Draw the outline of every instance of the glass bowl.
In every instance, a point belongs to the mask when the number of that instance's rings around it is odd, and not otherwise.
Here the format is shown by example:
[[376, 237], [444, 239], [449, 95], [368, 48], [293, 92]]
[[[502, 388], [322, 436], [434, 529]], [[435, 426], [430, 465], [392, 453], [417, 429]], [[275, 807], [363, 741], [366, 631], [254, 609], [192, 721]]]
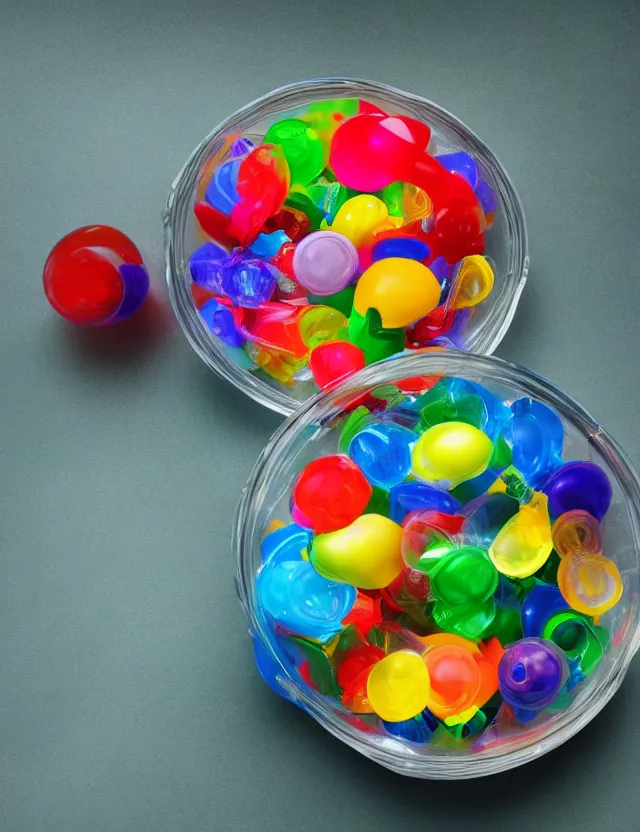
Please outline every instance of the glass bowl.
[[[527, 370], [493, 357], [484, 357], [460, 352], [431, 350], [417, 355], [396, 357], [367, 368], [306, 403], [278, 429], [259, 458], [243, 492], [236, 517], [232, 546], [238, 559], [237, 588], [249, 622], [259, 668], [273, 689], [302, 708], [337, 738], [383, 766], [409, 776], [434, 779], [471, 778], [496, 773], [531, 761], [568, 740], [596, 716], [618, 689], [640, 644], [639, 565], [640, 529], [640, 483], [624, 452], [581, 406], [544, 379]], [[402, 742], [378, 729], [370, 733], [338, 700], [325, 697], [308, 686], [281, 652], [257, 600], [256, 573], [261, 563], [260, 541], [273, 518], [291, 523], [289, 501], [292, 485], [301, 469], [316, 457], [336, 453], [340, 424], [362, 397], [383, 386], [418, 377], [451, 376], [477, 382], [508, 403], [519, 397], [530, 397], [551, 407], [562, 420], [565, 432], [563, 460], [592, 460], [607, 473], [613, 488], [613, 499], [605, 520], [605, 553], [615, 560], [624, 581], [623, 596], [616, 606], [601, 618], [608, 630], [612, 641], [599, 666], [573, 690], [575, 694], [565, 711], [543, 710], [531, 724], [503, 735], [499, 743], [484, 743], [476, 751], [459, 747], [439, 748]]]
[[292, 413], [318, 390], [313, 380], [298, 382], [290, 389], [242, 359], [241, 350], [233, 351], [212, 334], [199, 315], [192, 295], [189, 259], [192, 252], [207, 239], [197, 223], [193, 210], [197, 192], [216, 164], [223, 160], [226, 137], [230, 135], [246, 135], [261, 141], [270, 123], [281, 117], [292, 116], [312, 102], [338, 98], [362, 98], [390, 112], [414, 117], [424, 121], [431, 127], [439, 152], [467, 151], [477, 160], [482, 176], [494, 190], [498, 204], [494, 225], [487, 234], [487, 255], [493, 263], [496, 283], [489, 297], [475, 308], [459, 348], [481, 354], [492, 354], [504, 336], [512, 320], [529, 268], [526, 224], [521, 202], [505, 170], [493, 153], [474, 133], [447, 111], [423, 98], [375, 82], [336, 78], [295, 83], [271, 92], [239, 110], [215, 128], [193, 152], [172, 185], [164, 214], [165, 230], [165, 266], [171, 301], [177, 317], [192, 347], [212, 370], [267, 407], [286, 415]]

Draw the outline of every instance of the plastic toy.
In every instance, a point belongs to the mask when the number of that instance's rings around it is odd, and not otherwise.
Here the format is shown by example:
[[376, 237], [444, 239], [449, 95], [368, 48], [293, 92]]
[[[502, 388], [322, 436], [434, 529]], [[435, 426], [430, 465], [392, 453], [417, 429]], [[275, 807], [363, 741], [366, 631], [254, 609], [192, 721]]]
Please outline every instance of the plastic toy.
[[451, 421], [435, 425], [424, 432], [413, 447], [412, 456], [412, 471], [416, 477], [427, 482], [444, 483], [451, 488], [466, 480], [477, 477], [486, 470], [493, 451], [493, 443], [482, 431], [466, 423]]
[[558, 586], [567, 603], [576, 611], [595, 617], [601, 616], [615, 605], [622, 597], [623, 583], [619, 571], [613, 561], [601, 555], [577, 552], [564, 556], [557, 571]]
[[438, 282], [428, 268], [412, 259], [402, 258], [386, 258], [376, 262], [366, 270], [357, 283], [354, 299], [354, 309], [362, 316], [370, 309], [374, 309], [379, 313], [382, 327], [387, 330], [404, 327], [424, 316], [436, 306], [440, 295], [440, 288]]
[[407, 651], [399, 651], [387, 656], [373, 666], [368, 677], [367, 688], [367, 696], [375, 713], [387, 722], [400, 722], [415, 717], [425, 709], [429, 701], [430, 683], [428, 670], [420, 655]]
[[373, 513], [363, 515], [354, 520], [349, 526], [327, 534], [318, 534], [314, 537], [309, 555], [311, 562], [320, 574], [331, 580], [346, 582], [363, 589], [378, 589], [386, 586], [394, 580], [404, 568], [401, 552], [402, 528], [387, 518]]
[[293, 259], [293, 269], [297, 282], [316, 295], [331, 295], [343, 290], [353, 279], [358, 269], [359, 263], [357, 250], [347, 237], [330, 231], [316, 231], [301, 240], [297, 245]]
[[299, 518], [300, 525], [313, 529], [317, 534], [334, 531], [345, 527], [360, 517], [372, 494], [372, 488], [362, 472], [348, 457], [335, 455], [318, 459], [306, 466], [297, 478], [292, 494], [294, 512]]
[[50, 304], [60, 315], [73, 323], [88, 326], [100, 326], [114, 324], [124, 320], [136, 312], [145, 300], [149, 287], [149, 278], [138, 250], [129, 238], [119, 231], [108, 226], [93, 225], [80, 228], [70, 233], [58, 241], [50, 253], [45, 264], [43, 279], [45, 293]]
[[565, 655], [554, 643], [537, 638], [528, 638], [519, 641], [507, 648], [498, 668], [500, 691], [504, 700], [514, 708], [516, 718], [522, 723], [526, 723], [534, 719], [537, 713], [552, 704], [559, 695], [569, 678], [569, 669]]

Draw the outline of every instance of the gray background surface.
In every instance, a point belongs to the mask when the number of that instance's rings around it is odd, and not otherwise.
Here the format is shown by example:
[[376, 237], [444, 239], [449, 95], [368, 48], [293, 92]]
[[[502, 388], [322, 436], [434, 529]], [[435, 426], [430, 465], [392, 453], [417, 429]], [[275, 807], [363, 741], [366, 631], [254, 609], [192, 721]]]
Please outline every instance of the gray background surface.
[[[254, 669], [244, 621], [235, 597], [229, 536], [236, 499], [259, 451], [280, 420], [214, 378], [190, 349], [167, 308], [161, 265], [161, 212], [170, 182], [201, 137], [236, 107], [287, 81], [330, 74], [370, 77], [427, 96], [453, 111], [488, 143], [507, 167], [525, 203], [530, 231], [531, 273], [516, 319], [499, 353], [546, 375], [582, 402], [640, 463], [638, 362], [639, 18], [637, 2], [449, 2], [360, 0], [215, 2], [206, 0], [79, 2], [5, 0], [0, 6], [1, 379], [0, 620], [0, 832], [182, 832], [187, 830], [304, 832], [406, 829], [632, 830], [638, 823], [640, 660], [606, 710], [574, 740], [535, 764], [489, 780], [443, 785], [401, 779], [359, 757], [268, 691]], [[139, 243], [152, 272], [154, 299], [140, 316], [117, 330], [82, 332], [65, 325], [47, 306], [40, 284], [43, 262], [54, 241], [74, 227], [95, 222], [117, 225]]]

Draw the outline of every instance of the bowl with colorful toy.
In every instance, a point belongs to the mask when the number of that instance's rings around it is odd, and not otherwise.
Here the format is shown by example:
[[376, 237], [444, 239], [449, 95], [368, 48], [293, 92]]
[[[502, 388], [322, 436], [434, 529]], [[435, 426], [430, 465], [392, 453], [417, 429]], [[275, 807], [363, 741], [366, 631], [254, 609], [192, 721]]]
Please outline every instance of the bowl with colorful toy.
[[425, 99], [377, 83], [344, 79], [325, 79], [294, 84], [275, 91], [242, 108], [220, 125], [196, 148], [172, 186], [164, 215], [166, 273], [175, 313], [192, 346], [209, 367], [262, 404], [287, 415], [335, 380], [396, 354], [438, 345], [490, 355], [508, 330], [530, 267], [523, 206], [506, 172], [491, 150], [453, 115]]
[[531, 761], [572, 737], [604, 707], [618, 688], [640, 643], [640, 483], [622, 450], [581, 406], [544, 379], [500, 359], [432, 348], [416, 355], [394, 358], [363, 369], [306, 403], [282, 425], [260, 457], [240, 500], [233, 541], [238, 560], [238, 591], [250, 623], [258, 669], [272, 689], [310, 714], [336, 737], [384, 766], [410, 776], [439, 779], [469, 778], [498, 772]]

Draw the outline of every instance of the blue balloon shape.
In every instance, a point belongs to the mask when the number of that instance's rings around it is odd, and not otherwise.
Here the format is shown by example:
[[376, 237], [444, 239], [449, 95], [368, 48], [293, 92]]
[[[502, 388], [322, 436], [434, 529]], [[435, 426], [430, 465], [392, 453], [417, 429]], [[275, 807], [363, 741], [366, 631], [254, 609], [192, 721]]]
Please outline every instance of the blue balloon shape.
[[314, 638], [322, 642], [328, 641], [342, 629], [342, 620], [347, 616], [354, 604], [357, 596], [356, 588], [348, 584], [331, 582], [320, 575], [308, 561], [285, 561], [277, 560], [263, 564], [257, 575], [256, 584], [258, 600], [264, 611], [277, 623], [293, 634]]
[[348, 448], [348, 455], [360, 468], [371, 483], [380, 488], [387, 490], [403, 481], [411, 471], [411, 447], [417, 440], [416, 434], [406, 428], [393, 423], [377, 423], [369, 424], [352, 438]]
[[390, 517], [394, 522], [401, 524], [407, 514], [417, 510], [433, 510], [449, 514], [457, 514], [461, 508], [461, 503], [449, 493], [438, 489], [425, 483], [411, 481], [393, 486], [390, 490]]

